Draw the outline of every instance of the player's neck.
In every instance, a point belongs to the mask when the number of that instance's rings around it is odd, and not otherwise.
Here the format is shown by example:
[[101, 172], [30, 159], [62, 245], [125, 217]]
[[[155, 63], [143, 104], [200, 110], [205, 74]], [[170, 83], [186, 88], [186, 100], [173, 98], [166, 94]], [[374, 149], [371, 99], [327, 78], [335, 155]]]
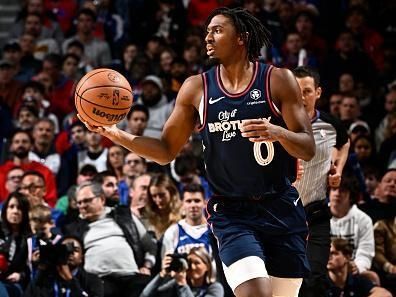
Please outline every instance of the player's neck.
[[244, 90], [251, 80], [254, 73], [254, 63], [246, 60], [242, 60], [235, 63], [221, 64], [220, 69], [220, 76], [224, 86], [228, 91], [232, 93], [236, 93]]

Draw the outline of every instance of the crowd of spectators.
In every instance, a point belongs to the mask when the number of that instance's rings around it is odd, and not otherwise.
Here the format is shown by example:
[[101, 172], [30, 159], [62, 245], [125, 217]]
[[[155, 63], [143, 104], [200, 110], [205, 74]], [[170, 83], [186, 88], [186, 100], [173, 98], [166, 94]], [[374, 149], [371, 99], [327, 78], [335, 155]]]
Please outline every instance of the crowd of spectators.
[[[294, 1], [284, 0], [161, 0], [149, 1], [117, 0], [24, 0], [5, 44], [0, 44], [0, 201], [2, 205], [0, 240], [0, 295], [5, 297], [36, 296], [232, 296], [220, 276], [221, 268], [215, 266], [216, 246], [212, 242], [202, 214], [206, 201], [211, 195], [205, 176], [200, 136], [195, 132], [175, 160], [165, 167], [140, 157], [88, 130], [76, 117], [74, 105], [74, 88], [79, 79], [90, 70], [100, 67], [112, 68], [123, 74], [132, 86], [135, 103], [120, 127], [133, 134], [159, 137], [163, 126], [171, 112], [179, 89], [188, 76], [201, 73], [210, 67], [206, 58], [204, 21], [211, 10], [219, 6], [244, 7], [262, 21], [271, 32], [272, 47], [262, 49], [260, 59], [264, 62], [291, 69], [304, 65], [319, 69], [323, 91], [318, 108], [340, 118], [352, 142], [340, 189], [329, 189], [331, 220], [332, 251], [329, 262], [329, 296], [353, 296], [388, 296], [380, 286], [396, 294], [396, 43], [395, 2], [385, 0]], [[348, 274], [351, 281], [338, 285], [336, 271]], [[365, 294], [355, 291], [359, 284], [364, 284]]]

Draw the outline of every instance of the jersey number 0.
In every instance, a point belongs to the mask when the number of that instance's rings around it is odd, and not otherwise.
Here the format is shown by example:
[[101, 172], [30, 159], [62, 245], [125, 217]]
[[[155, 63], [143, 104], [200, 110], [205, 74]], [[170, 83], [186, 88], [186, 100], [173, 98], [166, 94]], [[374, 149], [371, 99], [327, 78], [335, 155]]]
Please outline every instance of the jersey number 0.
[[[273, 159], [274, 155], [274, 146], [272, 142], [255, 142], [253, 148], [254, 156], [257, 163], [262, 166], [266, 166], [270, 164]], [[264, 144], [265, 144], [267, 149], [267, 157], [265, 158], [263, 158], [261, 151], [261, 145]]]

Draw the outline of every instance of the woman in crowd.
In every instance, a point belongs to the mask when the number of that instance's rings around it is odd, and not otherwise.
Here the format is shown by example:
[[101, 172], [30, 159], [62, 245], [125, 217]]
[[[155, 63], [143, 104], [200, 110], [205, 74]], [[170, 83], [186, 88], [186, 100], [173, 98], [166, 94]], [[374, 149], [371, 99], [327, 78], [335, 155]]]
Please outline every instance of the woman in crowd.
[[27, 271], [26, 260], [27, 254], [26, 239], [30, 232], [28, 212], [29, 212], [29, 202], [25, 196], [17, 192], [13, 192], [8, 197], [3, 206], [1, 216], [0, 251], [0, 296], [5, 297], [17, 297], [22, 296], [22, 291], [27, 283]]
[[146, 227], [149, 231], [153, 231], [155, 233], [155, 237], [159, 240], [169, 226], [181, 219], [180, 212], [180, 207], [181, 205], [179, 193], [177, 188], [168, 175], [161, 173], [153, 176], [149, 185], [148, 196], [148, 202], [146, 208], [148, 221]]
[[[162, 265], [162, 270], [146, 287], [143, 291], [140, 297], [148, 297], [152, 296], [161, 297], [175, 296], [186, 297], [224, 297], [224, 291], [222, 285], [215, 281], [214, 271], [212, 267], [210, 256], [204, 247], [193, 247], [190, 251], [186, 259], [182, 257], [177, 258], [169, 255], [165, 256]], [[174, 265], [175, 261], [179, 263], [179, 265]]]

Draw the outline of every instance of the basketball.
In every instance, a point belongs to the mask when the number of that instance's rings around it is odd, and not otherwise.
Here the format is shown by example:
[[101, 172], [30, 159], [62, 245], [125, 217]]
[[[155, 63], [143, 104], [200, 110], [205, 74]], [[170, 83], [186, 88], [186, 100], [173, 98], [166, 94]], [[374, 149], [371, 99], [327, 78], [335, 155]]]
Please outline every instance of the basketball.
[[102, 69], [96, 69], [89, 72], [81, 78], [76, 87], [75, 94], [75, 105], [78, 113], [83, 120], [94, 126], [108, 126], [116, 124], [125, 118], [132, 104], [133, 100], [132, 88], [124, 76], [112, 69], [100, 68]]

